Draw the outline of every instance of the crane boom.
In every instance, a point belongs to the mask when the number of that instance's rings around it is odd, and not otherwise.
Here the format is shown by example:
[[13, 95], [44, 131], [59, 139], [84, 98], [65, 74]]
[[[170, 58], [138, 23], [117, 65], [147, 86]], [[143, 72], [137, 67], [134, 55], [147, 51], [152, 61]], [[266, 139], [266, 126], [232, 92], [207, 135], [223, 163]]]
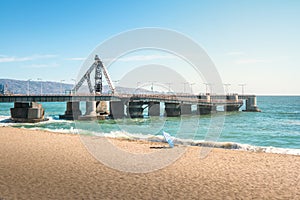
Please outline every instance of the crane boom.
[[[95, 61], [92, 65], [83, 76], [75, 86], [73, 90], [76, 92], [77, 92], [84, 82], [86, 80], [88, 84], [90, 94], [91, 93], [102, 93], [102, 70], [105, 77], [111, 91], [113, 93], [115, 92], [115, 88], [112, 82], [108, 72], [106, 68], [103, 64], [101, 60], [99, 59], [98, 55], [95, 55]], [[91, 72], [95, 69], [95, 82], [94, 89], [92, 86], [91, 79], [90, 81], [90, 76]]]
[[108, 72], [106, 68], [103, 64], [102, 61], [100, 61], [102, 69], [103, 69], [103, 72], [107, 82], [112, 93], [114, 94], [115, 90], [115, 88], [112, 81], [111, 80], [111, 79]]

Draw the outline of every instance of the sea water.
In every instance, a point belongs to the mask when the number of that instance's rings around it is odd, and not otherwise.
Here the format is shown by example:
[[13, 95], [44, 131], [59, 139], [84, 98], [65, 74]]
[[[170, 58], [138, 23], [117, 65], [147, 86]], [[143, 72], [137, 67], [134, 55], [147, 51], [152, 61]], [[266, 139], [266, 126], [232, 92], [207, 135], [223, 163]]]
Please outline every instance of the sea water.
[[[13, 123], [9, 120], [10, 116], [10, 110], [13, 106], [13, 103], [0, 103], [0, 125], [18, 127], [32, 129], [39, 129], [57, 132], [96, 135], [109, 137], [141, 139], [155, 141], [163, 141], [162, 132], [165, 131], [169, 133], [175, 138], [174, 142], [179, 144], [198, 145], [203, 145], [208, 135], [213, 141], [215, 146], [226, 147], [255, 151], [261, 151], [279, 153], [295, 154], [300, 155], [300, 96], [257, 96], [257, 103], [262, 112], [221, 112], [215, 115], [192, 116], [170, 117], [150, 117], [146, 116], [142, 119], [128, 119], [106, 120], [90, 122], [76, 122], [59, 119], [59, 115], [64, 113], [66, 107], [66, 103], [42, 103], [46, 117], [50, 119], [49, 121], [33, 124], [23, 123], [19, 124]], [[216, 133], [210, 133], [211, 129], [217, 129]], [[84, 102], [81, 106], [82, 113], [84, 113]], [[244, 109], [243, 106], [240, 110]]]

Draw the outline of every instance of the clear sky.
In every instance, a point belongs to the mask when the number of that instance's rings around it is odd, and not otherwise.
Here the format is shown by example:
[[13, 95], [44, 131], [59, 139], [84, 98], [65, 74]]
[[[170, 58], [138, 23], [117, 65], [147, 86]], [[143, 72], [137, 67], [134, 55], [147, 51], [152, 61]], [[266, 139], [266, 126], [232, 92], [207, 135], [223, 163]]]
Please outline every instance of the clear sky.
[[146, 1], [136, 0], [119, 1], [81, 0], [0, 0], [0, 78], [26, 79], [63, 80], [69, 82], [76, 77], [84, 58], [89, 55], [96, 46], [111, 36], [130, 29], [146, 27], [158, 27], [176, 30], [190, 37], [203, 47], [214, 62], [224, 83], [231, 83], [230, 91], [241, 92], [238, 84], [246, 83], [246, 92], [260, 94], [300, 94], [300, 1], [296, 0], [234, 0], [209, 0], [205, 1], [197, 0], [192, 1], [182, 0], [150, 0]]

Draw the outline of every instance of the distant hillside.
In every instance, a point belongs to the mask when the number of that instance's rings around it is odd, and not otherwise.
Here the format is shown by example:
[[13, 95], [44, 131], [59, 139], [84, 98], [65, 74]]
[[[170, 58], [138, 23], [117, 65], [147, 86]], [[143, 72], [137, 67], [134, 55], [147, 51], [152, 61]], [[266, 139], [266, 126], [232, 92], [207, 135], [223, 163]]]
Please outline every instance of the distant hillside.
[[[66, 90], [70, 90], [73, 88], [73, 84], [66, 84], [58, 82], [42, 81], [44, 82], [38, 81], [30, 81], [29, 84], [29, 88], [30, 94], [40, 94], [41, 92], [41, 83], [42, 85], [42, 93], [45, 94], [60, 94], [62, 90], [63, 94]], [[28, 81], [9, 79], [0, 79], [0, 84], [3, 84], [7, 93], [18, 94], [27, 94], [28, 88]]]
[[[41, 83], [42, 85], [42, 93], [45, 94], [57, 94], [66, 93], [66, 91], [70, 91], [73, 87], [73, 85], [71, 84], [66, 84], [58, 82], [42, 81], [30, 81], [29, 84], [29, 90], [31, 95], [35, 94], [39, 95], [41, 92]], [[0, 79], [0, 85], [3, 84], [5, 88], [5, 92], [7, 93], [16, 94], [27, 94], [28, 88], [28, 81], [9, 79]], [[122, 87], [116, 87], [116, 91], [119, 93], [135, 94], [138, 93], [151, 93], [151, 91], [143, 89], [130, 88]], [[103, 93], [109, 93], [109, 89], [107, 85], [103, 85]], [[88, 91], [86, 84], [84, 84], [81, 89], [82, 92], [85, 93]]]

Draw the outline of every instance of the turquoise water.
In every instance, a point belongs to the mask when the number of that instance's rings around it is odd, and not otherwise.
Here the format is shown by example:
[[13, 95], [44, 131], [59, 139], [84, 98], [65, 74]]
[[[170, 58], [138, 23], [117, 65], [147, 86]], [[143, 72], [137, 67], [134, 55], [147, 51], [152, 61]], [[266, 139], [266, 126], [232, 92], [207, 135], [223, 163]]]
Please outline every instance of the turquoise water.
[[77, 122], [75, 123], [71, 121], [59, 120], [58, 115], [64, 113], [65, 109], [65, 103], [41, 103], [46, 111], [46, 117], [50, 118], [49, 122], [44, 122], [36, 124], [14, 124], [6, 120], [10, 117], [9, 108], [13, 107], [13, 103], [0, 103], [0, 124], [5, 125], [27, 128], [42, 129], [70, 133], [78, 132], [81, 134], [89, 134], [104, 135], [115, 137], [136, 137], [145, 138], [160, 137], [163, 130], [180, 139], [197, 140], [204, 140], [209, 130], [215, 119], [224, 117], [224, 121], [221, 125], [216, 128], [221, 131], [220, 137], [213, 138], [219, 142], [231, 142], [235, 143], [261, 147], [272, 147], [292, 149], [300, 149], [300, 96], [258, 96], [257, 101], [258, 107], [263, 111], [259, 113], [251, 112], [233, 112], [227, 113], [223, 117], [223, 113], [211, 116], [200, 116], [171, 118], [155, 117], [140, 119], [107, 120], [94, 122]]

